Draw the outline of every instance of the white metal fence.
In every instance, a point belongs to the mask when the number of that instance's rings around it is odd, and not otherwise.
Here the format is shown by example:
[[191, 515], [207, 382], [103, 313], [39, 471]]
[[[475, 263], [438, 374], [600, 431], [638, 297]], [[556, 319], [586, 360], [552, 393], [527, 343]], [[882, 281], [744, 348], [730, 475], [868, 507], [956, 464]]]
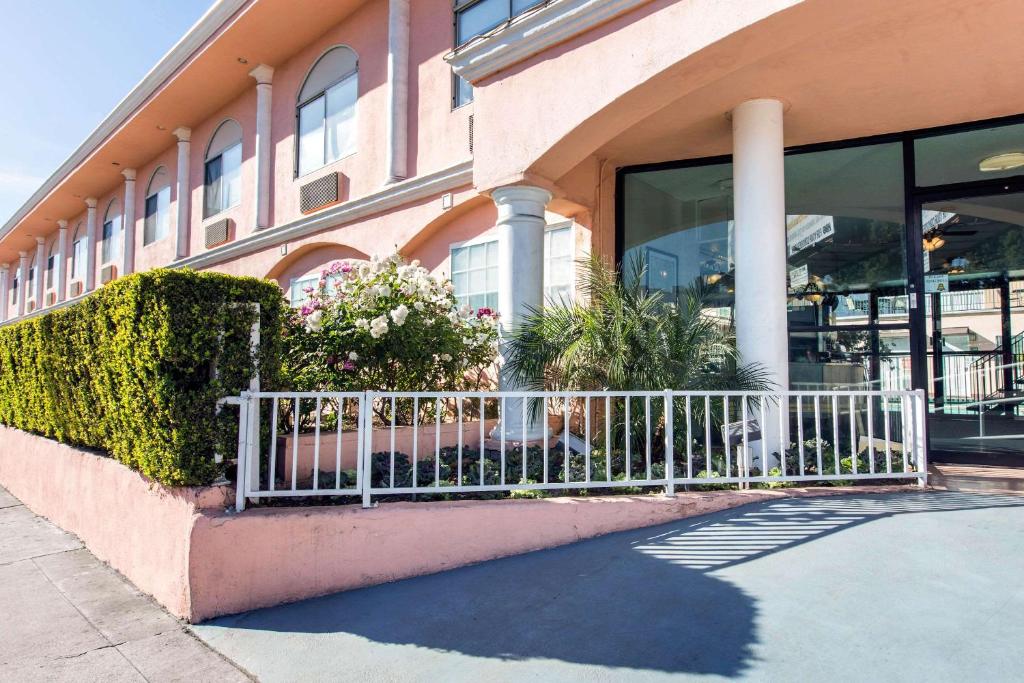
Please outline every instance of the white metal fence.
[[242, 510], [247, 499], [319, 496], [359, 496], [367, 507], [375, 496], [424, 496], [646, 487], [662, 487], [671, 496], [677, 487], [717, 485], [746, 487], [753, 483], [888, 479], [926, 481], [925, 398], [922, 391], [828, 391], [738, 392], [640, 391], [636, 392], [441, 392], [415, 393], [247, 392], [220, 402], [239, 407], [237, 509]]

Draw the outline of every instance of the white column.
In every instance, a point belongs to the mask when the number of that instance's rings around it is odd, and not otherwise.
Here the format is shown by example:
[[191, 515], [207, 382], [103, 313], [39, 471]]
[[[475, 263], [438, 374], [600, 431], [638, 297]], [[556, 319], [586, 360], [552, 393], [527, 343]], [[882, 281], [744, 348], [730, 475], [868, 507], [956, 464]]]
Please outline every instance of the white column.
[[[769, 380], [780, 390], [789, 390], [787, 315], [785, 199], [783, 121], [783, 103], [772, 99], [754, 99], [740, 104], [732, 112], [735, 239], [735, 305], [737, 343], [742, 362], [746, 364], [756, 363], [767, 371]], [[779, 450], [779, 432], [778, 417], [776, 413], [761, 417], [770, 452]]]
[[[496, 226], [499, 248], [499, 276], [498, 311], [500, 315], [500, 335], [504, 339], [523, 322], [530, 308], [540, 308], [543, 303], [543, 284], [545, 208], [552, 196], [546, 189], [529, 186], [508, 186], [493, 190], [491, 196], [497, 207], [498, 217]], [[547, 434], [546, 418], [531, 424], [529, 414], [526, 434], [522, 428], [522, 400], [508, 399], [506, 403], [507, 423], [505, 427], [506, 438], [516, 441], [543, 439]], [[520, 390], [503, 371], [499, 378], [499, 388], [504, 391]], [[496, 437], [500, 435], [500, 425], [492, 434]]]
[[8, 320], [9, 302], [10, 270], [10, 264], [0, 264], [0, 322], [4, 322]]
[[55, 267], [58, 269], [55, 275], [56, 299], [57, 303], [62, 302], [66, 299], [67, 285], [67, 232], [68, 222], [62, 219], [58, 221], [59, 230], [58, 234], [57, 257]]
[[84, 286], [83, 293], [89, 292], [93, 290], [95, 286], [96, 235], [97, 223], [97, 199], [93, 198], [87, 198], [85, 202], [87, 206], [86, 237], [85, 281]]
[[180, 127], [173, 131], [178, 140], [177, 147], [177, 204], [176, 259], [187, 257], [189, 250], [190, 192], [190, 140], [191, 130], [186, 127]]
[[35, 271], [34, 290], [35, 308], [38, 309], [42, 308], [44, 304], [43, 297], [45, 286], [45, 269], [46, 263], [45, 242], [45, 238], [41, 237], [36, 237], [37, 244], [35, 261], [36, 261]]
[[388, 81], [386, 146], [387, 152], [387, 183], [393, 183], [407, 178], [408, 110], [408, 86], [410, 31], [410, 0], [389, 0], [388, 47]]
[[135, 256], [136, 222], [135, 218], [136, 208], [136, 169], [125, 169], [121, 172], [125, 179], [123, 222], [123, 258], [121, 270], [121, 275], [127, 275], [133, 272]]
[[26, 307], [26, 295], [29, 265], [29, 256], [27, 252], [23, 251], [19, 251], [19, 267], [17, 297], [17, 317], [21, 317], [25, 315]]
[[255, 194], [256, 206], [256, 231], [270, 226], [270, 217], [272, 146], [271, 136], [272, 118], [272, 80], [274, 69], [268, 65], [262, 64], [252, 70], [249, 75], [257, 81], [256, 136], [255, 156], [256, 170], [255, 176], [256, 182]]

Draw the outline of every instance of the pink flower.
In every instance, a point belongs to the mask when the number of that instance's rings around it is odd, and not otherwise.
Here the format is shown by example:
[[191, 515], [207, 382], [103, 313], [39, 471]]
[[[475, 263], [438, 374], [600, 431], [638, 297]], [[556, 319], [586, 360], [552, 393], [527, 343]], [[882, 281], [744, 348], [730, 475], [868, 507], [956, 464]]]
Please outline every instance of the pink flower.
[[498, 317], [497, 313], [488, 307], [480, 307], [477, 312], [477, 318], [489, 317], [496, 318]]
[[342, 366], [344, 371], [351, 371], [355, 369], [355, 363], [350, 360], [345, 360]]

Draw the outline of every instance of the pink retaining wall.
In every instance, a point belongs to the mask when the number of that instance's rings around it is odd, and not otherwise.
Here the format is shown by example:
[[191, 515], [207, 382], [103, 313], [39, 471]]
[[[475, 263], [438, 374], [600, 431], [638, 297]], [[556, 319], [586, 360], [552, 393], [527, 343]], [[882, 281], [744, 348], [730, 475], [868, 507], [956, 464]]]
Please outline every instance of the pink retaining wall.
[[615, 496], [526, 500], [389, 503], [365, 510], [355, 504], [348, 506], [250, 509], [239, 515], [225, 512], [234, 495], [228, 488], [169, 489], [150, 482], [114, 461], [0, 425], [0, 483], [37, 513], [80, 537], [89, 549], [178, 616], [196, 622], [222, 615], [440, 571], [500, 557], [556, 546], [607, 533], [653, 525], [767, 499], [894, 489], [882, 487], [759, 490], [682, 493], [672, 499], [661, 496]]
[[119, 571], [177, 616], [187, 617], [192, 610], [187, 570], [193, 522], [203, 508], [226, 506], [233, 497], [233, 490], [226, 487], [188, 488], [169, 489], [149, 481], [116, 461], [17, 430], [0, 426], [0, 483], [32, 510], [79, 537], [95, 555]]

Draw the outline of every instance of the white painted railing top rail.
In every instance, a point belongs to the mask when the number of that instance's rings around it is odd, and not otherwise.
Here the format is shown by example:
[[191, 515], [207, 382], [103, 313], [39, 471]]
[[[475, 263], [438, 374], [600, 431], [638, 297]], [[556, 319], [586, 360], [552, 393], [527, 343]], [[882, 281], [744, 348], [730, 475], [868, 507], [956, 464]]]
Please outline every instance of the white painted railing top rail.
[[795, 391], [763, 392], [666, 390], [623, 392], [250, 392], [221, 401], [221, 406], [239, 406], [237, 507], [242, 510], [247, 499], [320, 496], [360, 496], [367, 507], [375, 495], [440, 496], [594, 489], [661, 487], [672, 496], [677, 486], [748, 486], [753, 483], [879, 480], [913, 480], [926, 484], [925, 397], [922, 391]]

